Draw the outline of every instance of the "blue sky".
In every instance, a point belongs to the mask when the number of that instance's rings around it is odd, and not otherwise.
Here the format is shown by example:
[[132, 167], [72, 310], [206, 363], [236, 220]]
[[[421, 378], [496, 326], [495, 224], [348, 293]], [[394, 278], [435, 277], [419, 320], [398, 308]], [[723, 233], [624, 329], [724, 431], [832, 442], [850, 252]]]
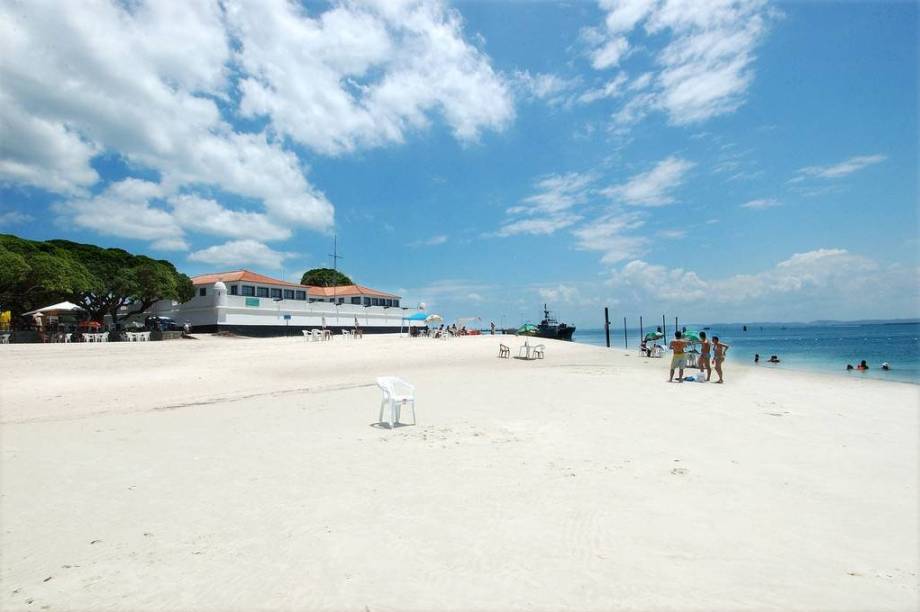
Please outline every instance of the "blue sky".
[[543, 301], [579, 326], [598, 326], [603, 305], [620, 317], [675, 315], [700, 322], [918, 316], [917, 4], [911, 3], [789, 3], [652, 0], [584, 2], [404, 2], [292, 3], [234, 1], [223, 3], [97, 3], [93, 8], [58, 2], [0, 3], [0, 231], [37, 239], [58, 237], [123, 248], [168, 259], [189, 274], [243, 267], [293, 280], [310, 267], [329, 265], [333, 234], [337, 234], [344, 270], [359, 282], [404, 295], [450, 317], [476, 315], [508, 323], [538, 318]]

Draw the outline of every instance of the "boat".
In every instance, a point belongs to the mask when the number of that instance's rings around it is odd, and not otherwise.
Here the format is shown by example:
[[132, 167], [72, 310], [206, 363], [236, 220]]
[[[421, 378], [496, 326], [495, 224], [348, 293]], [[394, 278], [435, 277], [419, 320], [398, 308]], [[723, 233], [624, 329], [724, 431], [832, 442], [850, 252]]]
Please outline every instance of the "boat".
[[527, 324], [523, 325], [518, 331], [518, 335], [523, 335], [550, 339], [554, 339], [571, 341], [576, 328], [565, 323], [559, 323], [553, 316], [544, 303], [544, 318], [539, 325]]

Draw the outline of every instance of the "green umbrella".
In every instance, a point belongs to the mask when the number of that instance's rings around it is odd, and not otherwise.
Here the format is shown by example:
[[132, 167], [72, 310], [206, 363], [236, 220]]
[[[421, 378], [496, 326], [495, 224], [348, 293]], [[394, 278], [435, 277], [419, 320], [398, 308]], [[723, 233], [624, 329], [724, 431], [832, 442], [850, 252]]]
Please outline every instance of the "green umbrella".
[[526, 335], [533, 334], [537, 332], [537, 327], [533, 324], [529, 323], [525, 323], [517, 330], [517, 334], [522, 335]]
[[646, 341], [650, 341], [657, 340], [663, 337], [664, 335], [663, 333], [659, 332], [650, 332], [646, 333], [644, 338]]
[[683, 338], [692, 342], [700, 342], [701, 340], [699, 336], [699, 332], [694, 330], [688, 330], [682, 333]]

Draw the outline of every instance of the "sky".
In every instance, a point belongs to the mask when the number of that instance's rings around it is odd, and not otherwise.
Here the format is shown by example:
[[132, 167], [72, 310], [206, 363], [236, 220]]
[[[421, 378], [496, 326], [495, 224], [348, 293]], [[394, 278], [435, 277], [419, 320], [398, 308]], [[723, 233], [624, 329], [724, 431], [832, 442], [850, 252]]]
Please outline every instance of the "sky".
[[614, 320], [679, 316], [688, 323], [920, 317], [920, 249], [918, 221], [918, 5], [911, 2], [798, 2], [663, 0], [417, 2], [413, 1], [287, 2], [281, 0], [18, 2], [0, 0], [0, 231], [38, 240], [60, 238], [120, 248], [168, 260], [188, 275], [243, 268], [296, 282], [308, 268], [330, 266], [335, 235], [342, 269], [358, 283], [403, 295], [405, 304], [452, 317], [478, 316], [507, 326], [540, 319], [544, 302], [564, 321], [599, 328], [607, 306]]

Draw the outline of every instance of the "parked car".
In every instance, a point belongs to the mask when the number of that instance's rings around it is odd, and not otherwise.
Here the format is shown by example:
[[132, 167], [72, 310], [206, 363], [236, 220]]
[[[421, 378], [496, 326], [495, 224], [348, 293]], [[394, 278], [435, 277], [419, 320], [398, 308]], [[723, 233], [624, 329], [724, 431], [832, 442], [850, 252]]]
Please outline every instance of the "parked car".
[[145, 320], [145, 328], [149, 330], [172, 331], [177, 331], [182, 329], [172, 318], [159, 316], [148, 316]]

